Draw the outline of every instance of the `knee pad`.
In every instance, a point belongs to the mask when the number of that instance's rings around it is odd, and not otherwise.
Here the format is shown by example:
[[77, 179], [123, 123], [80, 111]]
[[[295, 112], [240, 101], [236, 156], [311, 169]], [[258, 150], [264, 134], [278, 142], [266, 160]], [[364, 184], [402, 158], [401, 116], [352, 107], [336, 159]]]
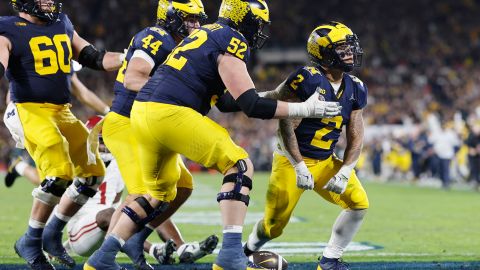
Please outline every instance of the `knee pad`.
[[66, 195], [74, 202], [79, 205], [84, 205], [88, 200], [90, 198], [94, 197], [97, 191], [98, 186], [100, 185], [103, 180], [103, 177], [95, 176], [84, 178], [76, 177], [73, 182], [66, 191]]
[[134, 200], [142, 207], [146, 214], [146, 218], [141, 218], [133, 209], [126, 205], [121, 211], [128, 216], [138, 227], [138, 231], [144, 228], [143, 227], [154, 219], [163, 212], [165, 211], [169, 204], [163, 201], [157, 208], [153, 208], [147, 200], [142, 196], [139, 197]]
[[247, 171], [247, 166], [245, 160], [239, 160], [236, 164], [238, 171], [237, 173], [227, 175], [224, 177], [223, 184], [232, 182], [235, 183], [234, 190], [227, 192], [221, 192], [217, 194], [217, 202], [220, 202], [222, 200], [235, 200], [243, 202], [248, 206], [250, 197], [247, 195], [240, 193], [242, 186], [244, 186], [252, 190], [252, 181], [249, 177], [243, 174]]
[[60, 199], [66, 190], [70, 182], [66, 180], [60, 178], [52, 177], [47, 177], [41, 184], [39, 187], [35, 188], [32, 192], [32, 196], [37, 199], [50, 206], [54, 206], [59, 203]]

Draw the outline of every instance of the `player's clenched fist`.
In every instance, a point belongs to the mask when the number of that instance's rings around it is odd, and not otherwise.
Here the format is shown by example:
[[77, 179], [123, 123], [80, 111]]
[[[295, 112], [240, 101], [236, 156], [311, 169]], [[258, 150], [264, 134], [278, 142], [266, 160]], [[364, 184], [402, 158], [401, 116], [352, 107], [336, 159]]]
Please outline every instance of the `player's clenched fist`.
[[314, 188], [314, 180], [312, 175], [308, 169], [304, 161], [302, 161], [294, 166], [296, 174], [296, 179], [297, 187], [303, 189], [310, 190]]

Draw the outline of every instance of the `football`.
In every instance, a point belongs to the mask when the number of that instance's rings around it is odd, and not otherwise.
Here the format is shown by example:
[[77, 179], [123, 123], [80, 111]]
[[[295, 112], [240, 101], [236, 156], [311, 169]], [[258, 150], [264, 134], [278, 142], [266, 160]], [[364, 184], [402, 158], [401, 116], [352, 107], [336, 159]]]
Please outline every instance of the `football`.
[[288, 268], [288, 262], [280, 255], [270, 251], [258, 251], [253, 253], [253, 254], [249, 256], [249, 260], [253, 262], [257, 265], [269, 270], [283, 270]]

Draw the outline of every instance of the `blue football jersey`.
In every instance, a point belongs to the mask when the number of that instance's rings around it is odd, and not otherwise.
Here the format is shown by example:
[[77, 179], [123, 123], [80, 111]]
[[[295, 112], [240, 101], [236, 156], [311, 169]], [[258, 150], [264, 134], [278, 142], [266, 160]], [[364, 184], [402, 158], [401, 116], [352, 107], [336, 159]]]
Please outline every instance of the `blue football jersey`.
[[206, 115], [214, 104], [219, 96], [223, 95], [226, 88], [222, 81], [218, 71], [218, 66], [217, 59], [220, 54], [228, 53], [248, 63], [250, 51], [246, 40], [241, 33], [226, 25], [220, 23], [216, 23], [201, 27], [193, 32], [176, 47], [143, 88], [137, 96], [137, 101], [150, 101], [189, 107], [204, 115]]
[[164, 62], [168, 55], [176, 45], [176, 44], [172, 36], [165, 30], [159, 27], [147, 27], [135, 35], [132, 39], [128, 48], [127, 54], [122, 66], [119, 70], [114, 87], [114, 99], [110, 110], [126, 117], [130, 117], [130, 112], [137, 93], [137, 92], [129, 90], [124, 87], [124, 77], [129, 62], [136, 50], [141, 50], [153, 59], [154, 63], [154, 66], [150, 75], [152, 75], [161, 63]]
[[6, 75], [10, 83], [11, 95], [11, 99], [15, 102], [31, 102], [61, 104], [70, 103], [70, 81], [72, 70], [71, 64], [72, 54], [71, 40], [74, 32], [74, 28], [68, 17], [64, 13], [60, 15], [56, 22], [46, 25], [37, 25], [17, 16], [4, 17], [0, 17], [0, 35], [4, 36], [10, 40], [12, 47], [7, 70]]
[[362, 109], [367, 105], [367, 95], [368, 91], [366, 85], [356, 77], [348, 74], [344, 74], [342, 84], [336, 95], [332, 86], [329, 81], [320, 70], [314, 67], [301, 67], [290, 75], [285, 83], [290, 91], [303, 101], [307, 100], [316, 91], [320, 93], [320, 98], [326, 101], [339, 102], [342, 107], [341, 115], [331, 118], [326, 118], [320, 119], [316, 118], [304, 118], [295, 130], [301, 154], [306, 157], [323, 160], [332, 155], [336, 144], [341, 133], [344, 125], [348, 124], [350, 117], [352, 111]]

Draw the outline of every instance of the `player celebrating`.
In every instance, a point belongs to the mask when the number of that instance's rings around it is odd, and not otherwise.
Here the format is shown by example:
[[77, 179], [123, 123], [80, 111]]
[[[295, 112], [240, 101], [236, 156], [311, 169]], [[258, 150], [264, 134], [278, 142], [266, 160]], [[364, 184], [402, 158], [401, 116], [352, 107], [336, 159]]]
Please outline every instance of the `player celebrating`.
[[[271, 175], [267, 193], [267, 201], [264, 218], [256, 224], [244, 248], [247, 255], [258, 250], [267, 242], [281, 235], [300, 197], [306, 189], [312, 189], [326, 200], [343, 208], [333, 227], [331, 238], [318, 265], [318, 270], [344, 270], [349, 268], [339, 260], [344, 250], [359, 229], [369, 204], [366, 193], [356, 175], [354, 169], [362, 148], [364, 130], [362, 112], [367, 103], [367, 87], [357, 78], [346, 73], [361, 65], [362, 50], [357, 37], [346, 25], [336, 22], [331, 22], [318, 26], [310, 35], [307, 46], [308, 53], [314, 65], [303, 67], [292, 73], [286, 81], [279, 86], [275, 92], [267, 93], [283, 100], [306, 100], [312, 95], [319, 92], [322, 99], [339, 102], [342, 107], [342, 114], [330, 119], [279, 120], [279, 141], [281, 146], [274, 156]], [[335, 146], [344, 125], [346, 125], [347, 145], [342, 162], [333, 154]]]
[[[130, 44], [122, 67], [119, 71], [114, 88], [115, 95], [110, 113], [106, 117], [103, 126], [103, 135], [106, 145], [117, 161], [128, 191], [128, 195], [123, 205], [124, 206], [143, 194], [147, 193], [141, 174], [137, 140], [132, 133], [130, 125], [130, 112], [137, 93], [145, 84], [158, 67], [166, 58], [175, 46], [189, 33], [200, 26], [200, 21], [206, 18], [202, 2], [198, 0], [177, 1], [159, 0], [157, 14], [157, 24], [152, 27], [147, 27], [134, 36]], [[192, 176], [180, 160], [181, 172], [180, 180], [177, 184], [177, 196], [165, 213], [156, 224], [148, 225], [126, 243], [122, 250], [131, 258], [135, 266], [139, 269], [154, 269], [146, 262], [143, 251], [143, 244], [156, 226], [175, 212], [191, 194], [193, 187]], [[123, 207], [116, 210], [112, 220], [110, 230], [114, 227]], [[165, 226], [173, 233], [176, 229], [171, 227], [172, 223], [168, 222]]]
[[269, 12], [266, 2], [262, 0], [224, 0], [221, 6], [217, 23], [202, 27], [183, 40], [172, 52], [138, 94], [132, 109], [131, 120], [132, 130], [139, 143], [141, 168], [148, 193], [123, 208], [121, 217], [110, 235], [106, 239], [101, 248], [93, 254], [85, 265], [83, 269], [119, 269], [119, 265], [114, 263], [116, 253], [122, 248], [123, 244], [136, 230], [141, 229], [156, 216], [164, 211], [176, 195], [176, 184], [181, 176], [181, 159], [180, 154], [209, 168], [215, 169], [225, 175], [221, 189], [216, 199], [220, 202], [223, 226], [223, 246], [212, 269], [258, 269], [258, 266], [247, 266], [248, 260], [242, 251], [241, 240], [244, 219], [249, 201], [249, 192], [252, 187], [253, 166], [245, 150], [236, 145], [231, 139], [225, 129], [205, 116], [217, 99], [228, 89], [240, 107], [248, 116], [259, 118], [313, 117], [336, 116], [340, 110], [336, 102], [320, 101], [317, 95], [302, 103], [288, 103], [259, 97], [255, 89], [246, 67], [250, 54], [250, 48], [261, 48], [267, 37], [262, 32], [263, 26], [269, 23]]
[[[96, 165], [87, 165], [86, 140], [89, 132], [82, 123], [69, 110], [70, 94], [71, 58], [78, 59], [79, 63], [87, 67], [99, 70], [114, 70], [121, 66], [121, 54], [99, 51], [76, 33], [67, 15], [61, 13], [61, 4], [51, 0], [11, 0], [12, 7], [19, 12], [18, 16], [4, 17], [0, 18], [0, 78], [6, 73], [10, 82], [12, 99], [15, 105], [15, 110], [11, 117], [18, 117], [22, 125], [21, 136], [17, 136], [37, 164], [42, 181], [41, 185], [33, 191], [34, 201], [27, 231], [15, 244], [16, 253], [26, 260], [30, 268], [43, 270], [54, 269], [43, 254], [42, 249], [66, 266], [73, 267], [75, 263], [62, 246], [62, 230], [71, 217], [85, 204], [88, 198], [94, 196], [106, 169], [97, 152], [95, 153]], [[46, 227], [45, 224], [54, 207], [59, 202], [57, 210]]]

